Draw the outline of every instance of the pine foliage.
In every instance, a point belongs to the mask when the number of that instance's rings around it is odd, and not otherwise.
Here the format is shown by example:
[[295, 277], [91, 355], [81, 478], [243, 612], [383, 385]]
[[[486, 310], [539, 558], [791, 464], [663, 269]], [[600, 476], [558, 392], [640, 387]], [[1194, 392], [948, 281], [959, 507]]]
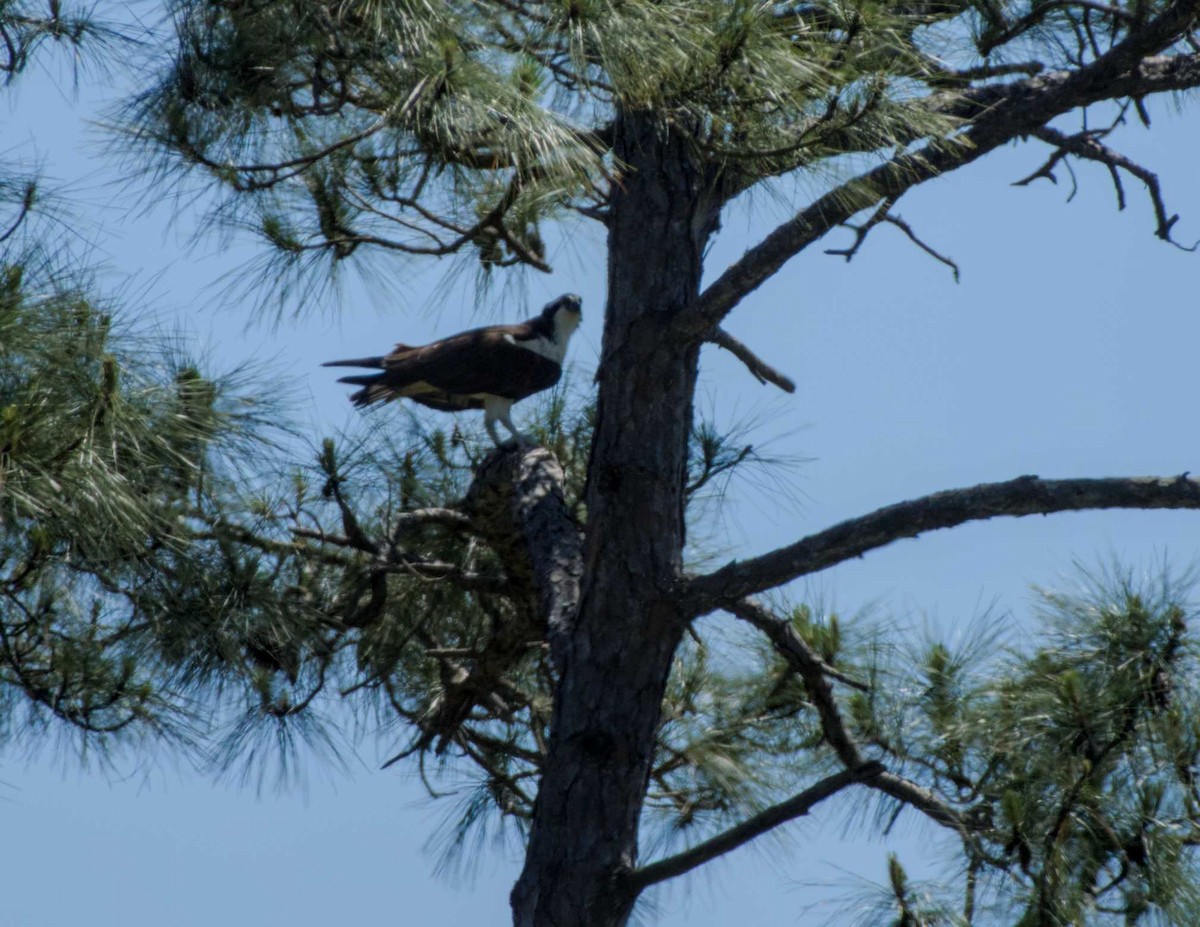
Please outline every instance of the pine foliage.
[[[95, 734], [137, 729], [186, 733], [186, 709], [163, 674], [152, 633], [159, 616], [139, 602], [148, 587], [185, 553], [191, 524], [210, 483], [222, 478], [212, 470], [214, 447], [229, 443], [255, 426], [253, 416], [229, 402], [225, 385], [207, 379], [183, 359], [155, 352], [155, 346], [115, 332], [112, 311], [48, 259], [23, 251], [0, 267], [0, 584], [4, 611], [0, 619], [0, 655], [6, 699], [24, 695], [33, 711], [30, 721], [54, 716]], [[5, 712], [9, 736], [28, 736], [32, 728], [12, 710]]]
[[876, 153], [929, 136], [947, 137], [957, 123], [924, 104], [917, 90], [944, 71], [913, 35], [968, 8], [953, 4], [907, 6], [870, 3], [657, 2], [449, 3], [365, 3], [187, 3], [178, 7], [179, 55], [126, 114], [127, 129], [153, 153], [170, 152], [166, 170], [205, 170], [230, 192], [227, 216], [258, 230], [275, 251], [281, 270], [314, 270], [314, 251], [340, 261], [365, 246], [428, 256], [472, 251], [485, 269], [517, 264], [547, 270], [543, 225], [570, 212], [600, 210], [623, 169], [609, 153], [616, 109], [652, 109], [665, 122], [686, 124], [707, 161], [726, 174], [730, 194], [760, 180], [852, 153]]

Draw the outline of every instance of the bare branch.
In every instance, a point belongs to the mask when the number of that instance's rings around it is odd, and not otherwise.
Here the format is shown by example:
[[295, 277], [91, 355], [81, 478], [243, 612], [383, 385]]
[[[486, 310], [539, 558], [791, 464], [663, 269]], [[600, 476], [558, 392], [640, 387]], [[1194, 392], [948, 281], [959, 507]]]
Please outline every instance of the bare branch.
[[960, 279], [960, 271], [956, 262], [938, 252], [921, 239], [917, 235], [908, 223], [899, 216], [890, 214], [884, 216], [885, 221], [901, 229], [910, 240], [933, 258], [949, 267], [952, 271], [956, 284]]
[[1199, 0], [1177, 0], [1157, 17], [1085, 66], [1006, 83], [998, 83], [930, 99], [930, 109], [968, 121], [970, 126], [952, 140], [934, 140], [920, 150], [901, 152], [885, 163], [835, 188], [777, 227], [731, 266], [676, 318], [681, 332], [700, 339], [741, 301], [797, 254], [856, 214], [889, 198], [895, 199], [914, 186], [972, 162], [1005, 143], [1030, 134], [1059, 115], [1096, 102], [1192, 88], [1200, 85], [1200, 54], [1160, 55], [1196, 22]]
[[678, 854], [637, 869], [628, 875], [625, 885], [635, 892], [686, 873], [745, 844], [779, 826], [807, 814], [812, 807], [851, 785], [870, 781], [885, 773], [882, 764], [871, 761], [826, 777], [793, 797], [762, 811], [743, 822]]
[[1158, 477], [1046, 480], [1030, 475], [1003, 482], [946, 491], [889, 506], [859, 518], [850, 520], [766, 554], [743, 561], [735, 561], [710, 574], [685, 580], [679, 590], [691, 613], [698, 616], [719, 608], [731, 608], [741, 599], [829, 567], [904, 538], [916, 537], [924, 532], [996, 517], [1113, 508], [1148, 509], [1200, 509], [1200, 481], [1185, 474], [1171, 478]]
[[961, 278], [958, 266], [953, 260], [944, 256], [921, 239], [907, 222], [897, 215], [891, 214], [890, 210], [896, 201], [896, 197], [885, 198], [868, 220], [860, 225], [855, 225], [847, 222], [842, 224], [855, 232], [855, 241], [846, 249], [826, 249], [826, 255], [843, 256], [848, 263], [856, 255], [871, 230], [881, 223], [891, 224], [902, 230], [910, 240], [929, 255], [951, 268], [956, 283]]
[[[1124, 170], [1141, 180], [1145, 185], [1153, 207], [1157, 223], [1156, 236], [1186, 251], [1196, 251], [1200, 244], [1200, 240], [1188, 247], [1171, 238], [1171, 230], [1178, 220], [1178, 215], [1168, 216], [1158, 176], [1146, 168], [1100, 142], [1099, 138], [1106, 133], [1084, 132], [1069, 135], [1047, 126], [1032, 133], [1035, 137], [1057, 147], [1057, 151], [1049, 164], [1068, 153], [1104, 164], [1109, 168], [1117, 192], [1119, 209], [1124, 209], [1125, 203], [1124, 193], [1120, 180], [1119, 170]], [[1024, 182], [1039, 176], [1048, 176], [1044, 168]]]
[[770, 366], [755, 355], [748, 347], [721, 328], [716, 328], [707, 340], [731, 353], [740, 360], [760, 383], [771, 383], [788, 393], [794, 393], [796, 388], [794, 381]]
[[[1065, 159], [1067, 153], [1064, 149], [1058, 149], [1036, 170], [1019, 180], [1013, 182], [1012, 186], [1027, 186], [1039, 179], [1046, 179], [1057, 186], [1058, 180], [1054, 172], [1055, 167]], [[1067, 200], [1070, 201], [1075, 195], [1074, 189]]]
[[884, 199], [870, 217], [861, 224], [857, 225], [847, 222], [841, 224], [855, 233], [855, 240], [849, 247], [842, 249], [826, 249], [825, 254], [844, 257], [846, 262], [850, 262], [860, 249], [871, 230], [886, 219], [888, 212], [895, 202], [894, 196]]

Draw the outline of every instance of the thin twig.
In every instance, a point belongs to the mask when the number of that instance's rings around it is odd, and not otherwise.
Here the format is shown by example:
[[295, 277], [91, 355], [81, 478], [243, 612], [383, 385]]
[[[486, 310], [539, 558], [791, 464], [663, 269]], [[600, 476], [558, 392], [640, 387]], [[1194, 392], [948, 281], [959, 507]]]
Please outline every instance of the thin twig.
[[960, 271], [956, 262], [938, 252], [921, 239], [917, 235], [907, 222], [897, 215], [888, 214], [884, 218], [888, 223], [894, 225], [903, 231], [910, 240], [920, 248], [935, 259], [951, 268], [956, 283], [960, 281]]
[[841, 224], [855, 232], [855, 240], [848, 248], [838, 249], [826, 249], [824, 253], [833, 256], [841, 256], [845, 258], [846, 262], [850, 262], [860, 249], [870, 231], [886, 219], [888, 212], [896, 201], [896, 197], [887, 197], [881, 203], [869, 219], [860, 225], [856, 225], [846, 222]]

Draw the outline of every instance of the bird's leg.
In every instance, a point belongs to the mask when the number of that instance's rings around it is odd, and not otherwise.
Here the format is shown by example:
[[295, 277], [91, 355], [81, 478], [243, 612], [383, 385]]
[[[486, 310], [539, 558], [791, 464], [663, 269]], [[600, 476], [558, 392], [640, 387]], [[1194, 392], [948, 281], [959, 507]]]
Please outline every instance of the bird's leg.
[[[512, 401], [496, 397], [484, 399], [485, 426], [497, 447], [502, 448], [529, 446], [531, 442], [517, 431], [513, 425], [510, 416]], [[501, 442], [496, 427], [496, 421], [501, 422], [513, 436], [513, 440]]]
[[536, 442], [533, 438], [518, 431], [513, 424], [510, 417], [511, 403], [509, 403], [507, 407], [503, 409], [500, 420], [510, 432], [513, 436], [516, 446], [520, 448], [530, 448], [536, 446]]
[[485, 427], [492, 439], [494, 443], [498, 448], [503, 446], [496, 429], [496, 420], [492, 417], [490, 413], [485, 411]]

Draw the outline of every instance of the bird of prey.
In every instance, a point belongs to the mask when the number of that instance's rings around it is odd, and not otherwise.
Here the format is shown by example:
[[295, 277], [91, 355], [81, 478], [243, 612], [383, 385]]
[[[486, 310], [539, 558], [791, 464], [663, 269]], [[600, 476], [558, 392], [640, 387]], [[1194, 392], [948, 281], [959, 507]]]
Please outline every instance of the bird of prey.
[[519, 445], [533, 443], [515, 428], [509, 415], [514, 402], [555, 385], [559, 381], [568, 341], [582, 320], [581, 297], [568, 293], [547, 304], [538, 316], [518, 324], [488, 326], [463, 332], [423, 346], [396, 345], [391, 353], [380, 356], [329, 362], [323, 365], [371, 368], [380, 372], [343, 377], [338, 381], [362, 387], [349, 398], [358, 407], [402, 397], [440, 411], [484, 409], [486, 429], [496, 445], [501, 445], [495, 422], [502, 422]]

